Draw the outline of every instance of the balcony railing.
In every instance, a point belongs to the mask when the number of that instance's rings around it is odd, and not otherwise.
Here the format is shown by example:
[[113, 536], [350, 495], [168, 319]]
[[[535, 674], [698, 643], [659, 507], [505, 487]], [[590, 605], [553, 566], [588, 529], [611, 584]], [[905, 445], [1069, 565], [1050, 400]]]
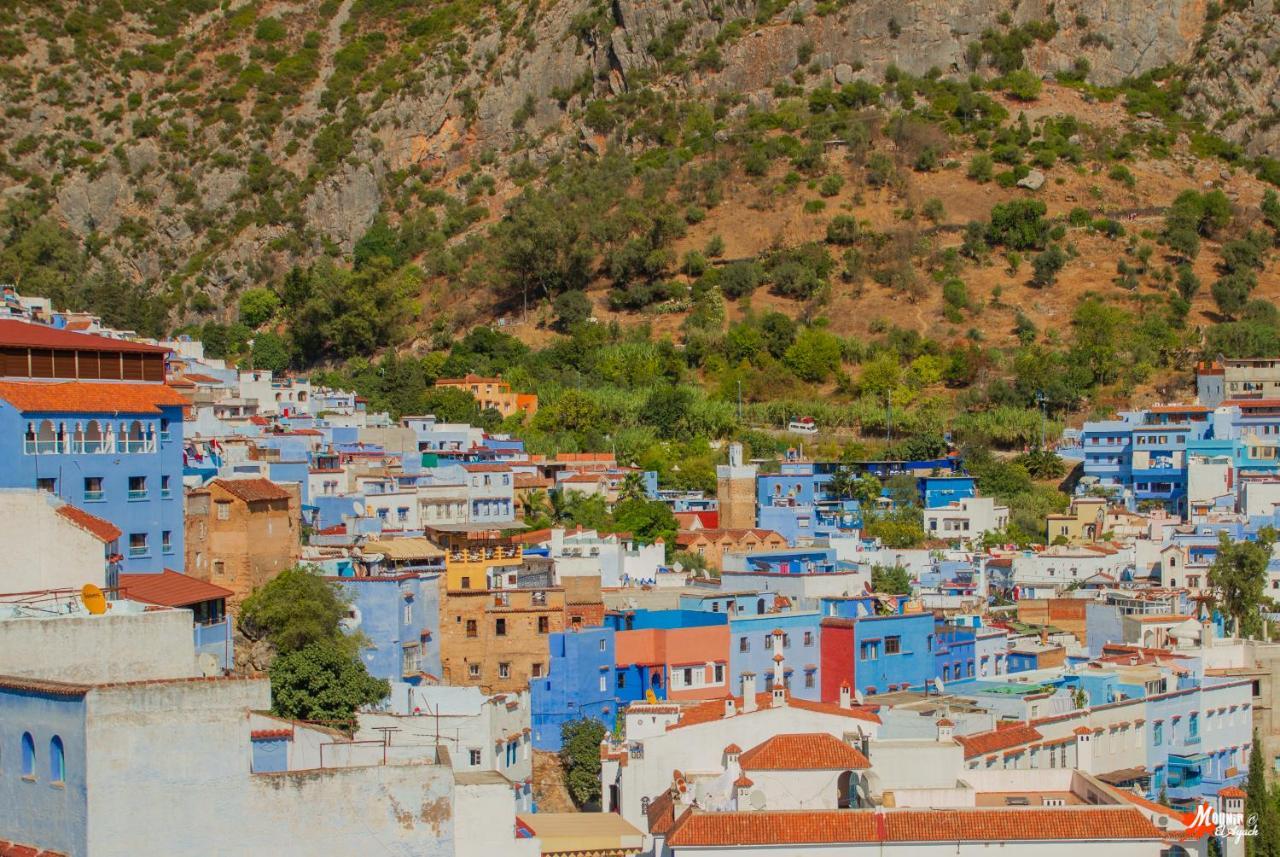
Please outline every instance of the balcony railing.
[[129, 556], [134, 557], [139, 557], [148, 555], [149, 550], [147, 546], [143, 545], [144, 546], [130, 546], [128, 549]]
[[128, 492], [128, 500], [145, 500], [148, 495], [147, 489], [139, 489], [141, 490], [130, 489]]
[[104, 500], [105, 493], [103, 490], [86, 490], [84, 493], [84, 502], [95, 502]]

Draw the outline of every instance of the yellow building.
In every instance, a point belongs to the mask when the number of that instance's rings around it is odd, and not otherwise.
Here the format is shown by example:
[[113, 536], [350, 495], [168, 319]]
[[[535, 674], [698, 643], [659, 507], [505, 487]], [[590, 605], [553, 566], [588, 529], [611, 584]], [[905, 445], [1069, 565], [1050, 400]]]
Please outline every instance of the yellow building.
[[1064, 539], [1067, 544], [1090, 543], [1100, 540], [1105, 529], [1107, 502], [1104, 498], [1092, 497], [1082, 497], [1073, 499], [1067, 513], [1047, 515], [1046, 528], [1046, 544], [1061, 543]]
[[501, 580], [502, 575], [515, 573], [515, 568], [522, 564], [522, 547], [503, 535], [500, 530], [464, 525], [425, 528], [427, 537], [445, 552], [446, 586], [447, 591], [480, 591], [514, 585], [514, 581]]

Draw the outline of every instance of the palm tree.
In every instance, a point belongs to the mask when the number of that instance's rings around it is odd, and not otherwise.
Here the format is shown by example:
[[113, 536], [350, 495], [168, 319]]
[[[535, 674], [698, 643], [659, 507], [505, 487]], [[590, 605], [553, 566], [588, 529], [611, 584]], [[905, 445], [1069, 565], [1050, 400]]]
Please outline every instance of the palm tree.
[[627, 474], [621, 487], [619, 496], [621, 500], [637, 499], [642, 500], [648, 497], [642, 473], [636, 472], [632, 472]]
[[525, 493], [521, 502], [522, 515], [525, 520], [549, 519], [553, 510], [549, 496], [545, 490], [534, 488]]

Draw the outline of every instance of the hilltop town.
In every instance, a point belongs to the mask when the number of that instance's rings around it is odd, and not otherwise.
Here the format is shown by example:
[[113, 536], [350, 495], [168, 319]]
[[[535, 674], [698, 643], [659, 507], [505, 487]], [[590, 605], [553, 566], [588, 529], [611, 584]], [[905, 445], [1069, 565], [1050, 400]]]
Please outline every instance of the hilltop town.
[[[965, 854], [993, 843], [1065, 854], [1091, 844], [1111, 854], [1243, 853], [1251, 831], [1270, 836], [1270, 779], [1280, 760], [1274, 628], [1280, 493], [1280, 359], [1219, 359], [1197, 365], [1192, 399], [1084, 422], [1030, 452], [1071, 497], [1030, 543], [1008, 542], [1014, 509], [983, 490], [959, 448], [923, 459], [807, 456], [817, 421], [796, 417], [782, 432], [791, 442], [777, 458], [750, 457], [741, 441], [717, 444], [713, 491], [684, 487], [605, 448], [542, 456], [519, 437], [541, 403], [496, 375], [437, 378], [438, 402], [471, 401], [492, 427], [373, 410], [362, 396], [298, 375], [231, 367], [188, 337], [153, 341], [8, 290], [0, 325], [0, 504], [7, 520], [0, 546], [0, 833], [6, 854], [89, 855], [189, 852], [195, 831], [221, 831], [218, 852], [252, 854], [358, 853], [373, 847], [403, 855], [744, 855], [761, 853], [914, 854], [938, 844]], [[918, 527], [923, 537], [910, 544], [885, 521]]]

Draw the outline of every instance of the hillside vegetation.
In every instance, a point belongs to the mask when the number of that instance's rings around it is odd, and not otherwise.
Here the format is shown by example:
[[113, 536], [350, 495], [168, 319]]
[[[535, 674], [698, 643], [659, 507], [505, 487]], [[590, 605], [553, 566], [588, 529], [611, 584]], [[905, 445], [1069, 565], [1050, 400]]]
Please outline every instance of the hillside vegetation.
[[1203, 353], [1258, 354], [1280, 351], [1276, 257], [1277, 18], [1273, 3], [1170, 2], [1158, 16], [1138, 2], [746, 2], [315, 0], [214, 3], [210, 0], [36, 0], [0, 13], [0, 279], [149, 334], [185, 330], [204, 339], [209, 353], [274, 369], [324, 369], [397, 412], [473, 407], [429, 390], [434, 377], [466, 371], [498, 372], [543, 396], [544, 410], [524, 432], [544, 450], [621, 442], [634, 458], [686, 444], [674, 458], [705, 478], [714, 456], [705, 441], [777, 426], [798, 413], [812, 414], [840, 440], [923, 453], [943, 448], [945, 432], [978, 447], [1022, 448], [1068, 420], [1138, 401], [1184, 395], [1192, 361]]

